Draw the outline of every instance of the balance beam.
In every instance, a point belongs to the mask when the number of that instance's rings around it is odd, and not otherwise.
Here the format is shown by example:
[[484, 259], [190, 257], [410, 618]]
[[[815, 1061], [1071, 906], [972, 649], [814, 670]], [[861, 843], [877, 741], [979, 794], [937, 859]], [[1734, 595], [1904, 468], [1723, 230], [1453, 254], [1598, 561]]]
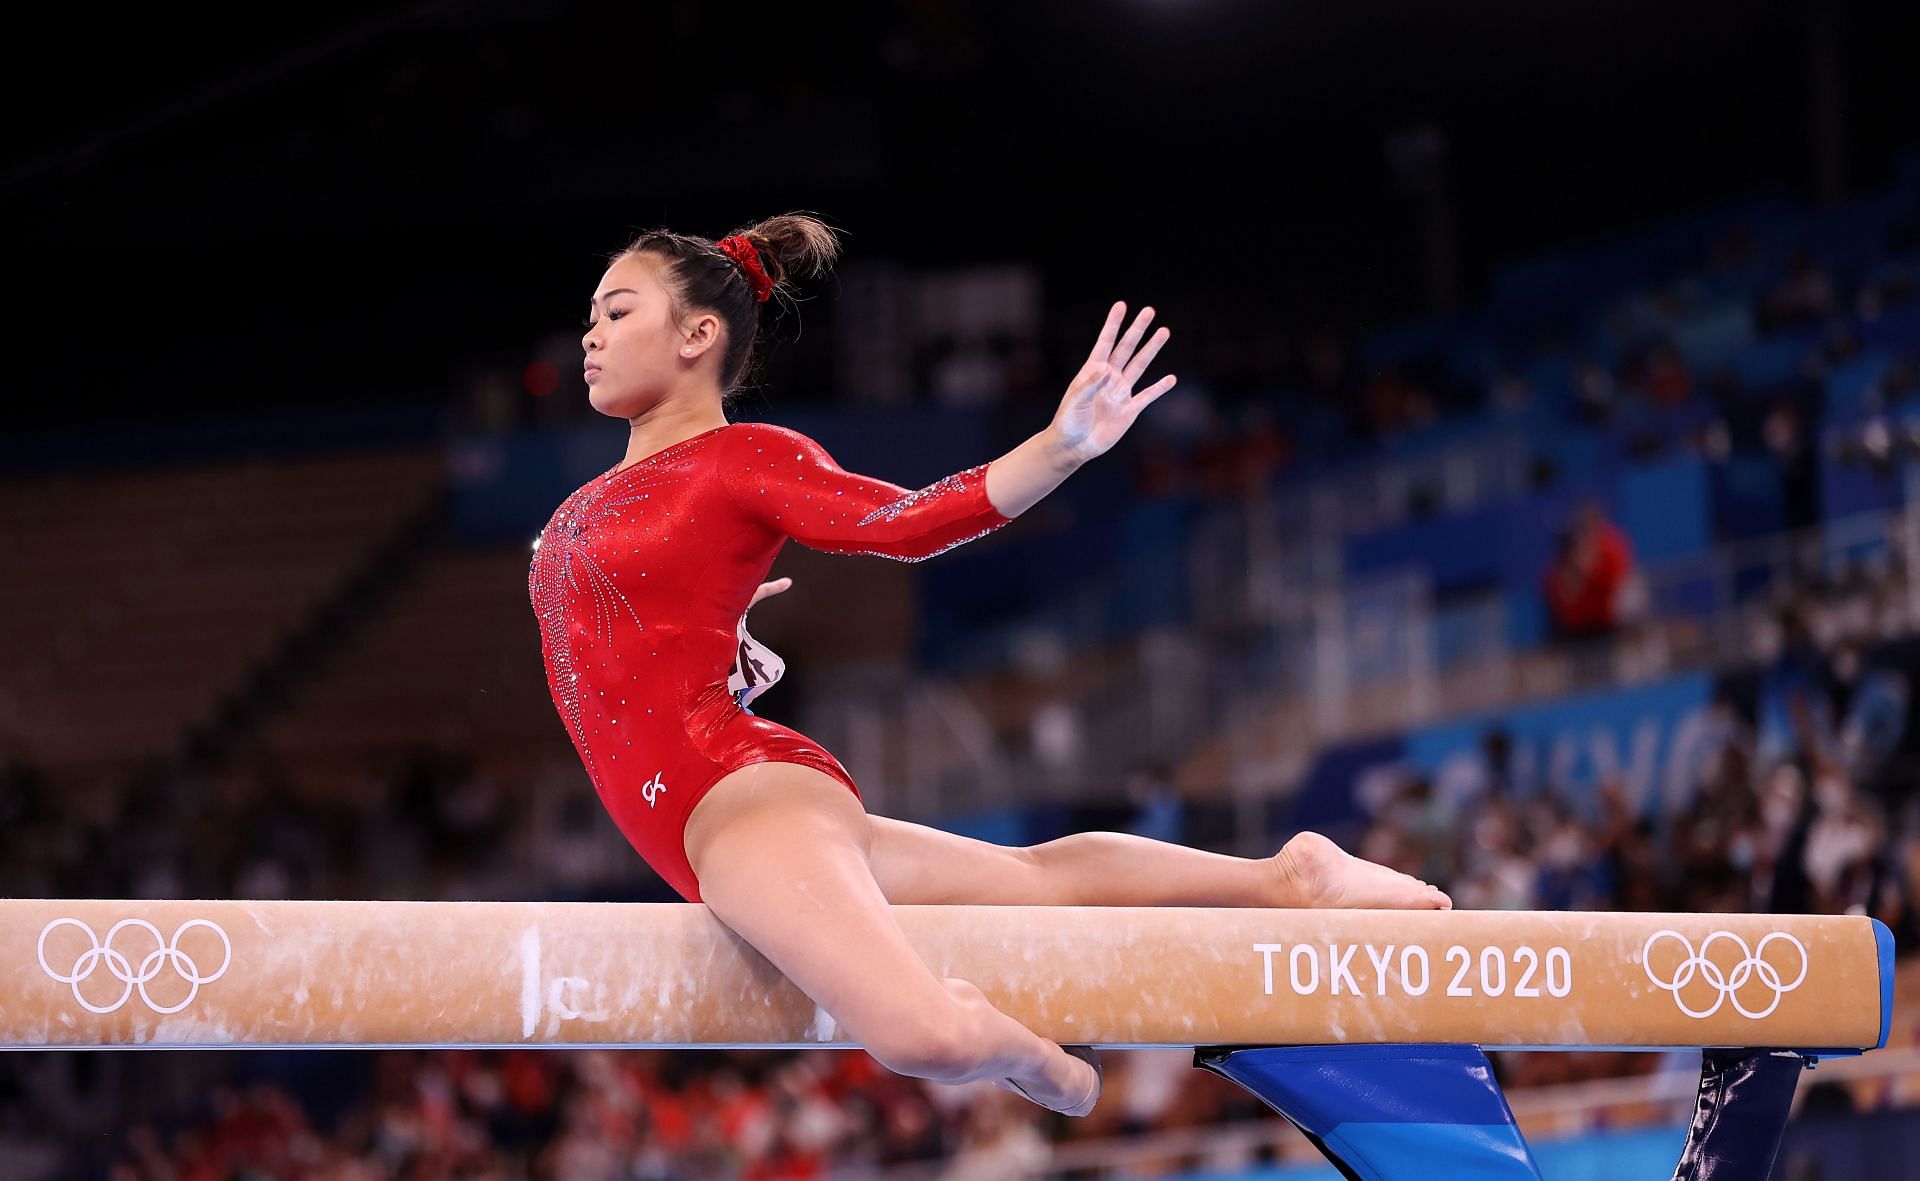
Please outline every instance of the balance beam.
[[[1481, 1048], [1703, 1047], [1699, 1097], [1676, 1178], [1765, 1177], [1771, 1169], [1801, 1069], [1819, 1056], [1884, 1046], [1891, 1021], [1893, 945], [1886, 927], [1866, 917], [954, 906], [894, 908], [914, 948], [937, 975], [967, 978], [1008, 1014], [1060, 1044], [1196, 1047], [1195, 1064], [1242, 1084], [1302, 1129], [1350, 1177], [1370, 1181], [1469, 1176], [1488, 1181], [1539, 1181], [1537, 1168]], [[580, 903], [0, 900], [0, 1048], [371, 1047], [810, 1047], [851, 1045], [830, 1017], [700, 906]]]
[[[1056, 1042], [1110, 1047], [1436, 1043], [1513, 1048], [1787, 1047], [1846, 1053], [1884, 1045], [1892, 1006], [1891, 940], [1878, 922], [1853, 916], [902, 906], [895, 913], [916, 950], [937, 975], [967, 978], [1012, 1017]], [[0, 900], [0, 1048], [379, 1047], [489, 1046], [808, 1047], [852, 1045], [836, 1023], [700, 906], [672, 904], [460, 902], [13, 900]]]

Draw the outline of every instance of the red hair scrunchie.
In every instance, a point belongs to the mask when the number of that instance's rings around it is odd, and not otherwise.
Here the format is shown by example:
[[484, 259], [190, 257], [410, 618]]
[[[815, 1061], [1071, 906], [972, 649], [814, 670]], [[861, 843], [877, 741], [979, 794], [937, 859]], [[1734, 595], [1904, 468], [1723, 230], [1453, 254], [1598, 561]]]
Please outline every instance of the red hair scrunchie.
[[745, 274], [757, 302], [767, 302], [774, 284], [763, 268], [756, 248], [744, 236], [734, 235], [722, 239], [716, 243], [717, 248], [725, 253], [739, 265]]

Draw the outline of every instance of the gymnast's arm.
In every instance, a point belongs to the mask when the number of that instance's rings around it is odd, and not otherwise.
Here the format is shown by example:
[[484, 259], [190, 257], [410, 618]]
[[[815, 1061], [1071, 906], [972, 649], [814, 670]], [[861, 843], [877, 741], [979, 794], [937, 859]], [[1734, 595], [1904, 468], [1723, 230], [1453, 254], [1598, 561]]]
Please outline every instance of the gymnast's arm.
[[1008, 457], [964, 470], [917, 490], [844, 470], [818, 443], [800, 432], [770, 424], [750, 424], [737, 433], [724, 469], [730, 493], [743, 516], [822, 552], [884, 556], [906, 561], [923, 560], [1006, 525], [1011, 519], [987, 494], [992, 469], [1010, 461], [1014, 481], [1025, 485], [1031, 504], [1066, 477], [1044, 468], [1045, 451], [1038, 446], [1016, 448]]
[[1108, 451], [1143, 411], [1176, 383], [1171, 374], [1136, 394], [1133, 387], [1170, 335], [1164, 326], [1142, 345], [1154, 309], [1144, 308], [1123, 337], [1118, 334], [1127, 307], [1114, 303], [1088, 360], [1070, 384], [1050, 426], [995, 461], [962, 471], [916, 491], [845, 471], [816, 443], [798, 432], [764, 423], [737, 433], [740, 441], [726, 470], [735, 501], [746, 515], [811, 547], [835, 553], [862, 553], [918, 561], [997, 529], [1041, 500], [1083, 463]]

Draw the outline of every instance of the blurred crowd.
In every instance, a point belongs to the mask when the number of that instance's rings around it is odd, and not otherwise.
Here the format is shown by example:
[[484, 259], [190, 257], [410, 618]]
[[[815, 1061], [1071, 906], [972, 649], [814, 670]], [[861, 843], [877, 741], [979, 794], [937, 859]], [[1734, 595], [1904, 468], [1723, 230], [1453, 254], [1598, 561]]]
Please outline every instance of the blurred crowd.
[[478, 745], [424, 741], [406, 750], [368, 751], [322, 764], [256, 752], [218, 767], [131, 778], [52, 775], [18, 754], [0, 764], [0, 894], [26, 897], [178, 898], [182, 897], [492, 899], [595, 897], [643, 899], [668, 897], [612, 826], [567, 747], [503, 758]]
[[[942, 1088], [891, 1074], [857, 1051], [706, 1053], [588, 1050], [567, 1052], [513, 1051], [406, 1051], [352, 1056], [347, 1069], [366, 1071], [346, 1093], [355, 1097], [322, 1127], [291, 1087], [279, 1081], [217, 1087], [194, 1117], [166, 1129], [147, 1123], [127, 1132], [107, 1173], [111, 1181], [664, 1181], [787, 1181], [872, 1175], [904, 1163], [940, 1161], [927, 1176], [948, 1181], [1013, 1181], [1046, 1167], [1059, 1141], [1250, 1118], [1261, 1110], [1256, 1100], [1221, 1080], [1192, 1071], [1185, 1051], [1109, 1054], [1107, 1093], [1092, 1119], [1066, 1122], [987, 1084]], [[1249, 1164], [1245, 1150], [1193, 1153], [1193, 1159], [1223, 1165]], [[307, 1089], [340, 1088], [334, 1080], [309, 1080]]]
[[[1786, 481], [1786, 525], [1792, 530], [1817, 523], [1817, 450], [1826, 375], [1862, 355], [1861, 331], [1920, 299], [1912, 252], [1920, 243], [1920, 213], [1912, 226], [1896, 225], [1884, 260], [1859, 274], [1841, 277], [1804, 250], [1790, 255], [1777, 277], [1752, 289], [1750, 313], [1755, 342], [1792, 340], [1804, 343], [1788, 375], [1751, 387], [1734, 365], [1696, 369], [1672, 340], [1679, 326], [1715, 305], [1713, 292], [1747, 274], [1770, 270], [1746, 229], [1731, 228], [1707, 248], [1699, 265], [1671, 283], [1624, 297], [1600, 317], [1598, 339], [1577, 345], [1548, 331], [1488, 376], [1460, 372], [1446, 355], [1417, 350], [1390, 362], [1369, 362], [1355, 341], [1331, 331], [1292, 333], [1249, 323], [1233, 348], [1211, 348], [1207, 371], [1181, 383], [1181, 394], [1144, 419], [1135, 453], [1136, 484], [1145, 495], [1182, 491], [1207, 496], [1258, 496], [1272, 478], [1304, 458], [1319, 461], [1364, 453], [1479, 412], [1517, 418], [1542, 411], [1620, 438], [1637, 461], [1683, 451], [1719, 462], [1734, 454], [1764, 455], [1780, 466]], [[1920, 369], [1911, 355], [1901, 355], [1871, 384], [1860, 409], [1875, 414], [1892, 410], [1920, 388]], [[1896, 433], [1876, 443], [1870, 434], [1841, 459], [1884, 465], [1920, 447]], [[1543, 387], [1529, 374], [1533, 362], [1548, 359], [1571, 363], [1567, 388]]]
[[1858, 604], [1874, 590], [1849, 583], [1799, 589], [1781, 609], [1776, 627], [1755, 632], [1755, 646], [1770, 652], [1753, 677], [1728, 681], [1708, 709], [1692, 756], [1665, 782], [1644, 773], [1631, 785], [1623, 768], [1601, 768], [1587, 786], [1566, 782], [1578, 765], [1523, 746], [1499, 723], [1488, 727], [1474, 756], [1453, 761], [1438, 775], [1390, 774], [1361, 789], [1372, 816], [1356, 851], [1447, 886], [1461, 908], [1868, 914], [1887, 922], [1902, 947], [1920, 935], [1914, 888], [1920, 877], [1920, 793], [1913, 789], [1910, 651], [1902, 644], [1876, 651], [1862, 642]]

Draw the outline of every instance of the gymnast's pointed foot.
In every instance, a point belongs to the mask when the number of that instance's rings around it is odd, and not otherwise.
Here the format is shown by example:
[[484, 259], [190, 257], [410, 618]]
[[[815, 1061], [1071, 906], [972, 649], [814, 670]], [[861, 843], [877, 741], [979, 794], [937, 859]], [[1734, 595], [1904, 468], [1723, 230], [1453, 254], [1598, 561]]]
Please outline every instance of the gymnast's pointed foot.
[[1312, 832], [1300, 832], [1270, 860], [1279, 878], [1284, 906], [1318, 908], [1451, 909], [1451, 900], [1445, 893], [1423, 881], [1375, 863], [1348, 854], [1328, 838]]
[[995, 1083], [1045, 1108], [1073, 1117], [1081, 1117], [1090, 1114], [1102, 1091], [1103, 1075], [1097, 1053], [1088, 1047], [1067, 1046], [1062, 1048], [1076, 1066], [1072, 1078], [1067, 1080], [1031, 1081], [1024, 1085], [1010, 1078]]

